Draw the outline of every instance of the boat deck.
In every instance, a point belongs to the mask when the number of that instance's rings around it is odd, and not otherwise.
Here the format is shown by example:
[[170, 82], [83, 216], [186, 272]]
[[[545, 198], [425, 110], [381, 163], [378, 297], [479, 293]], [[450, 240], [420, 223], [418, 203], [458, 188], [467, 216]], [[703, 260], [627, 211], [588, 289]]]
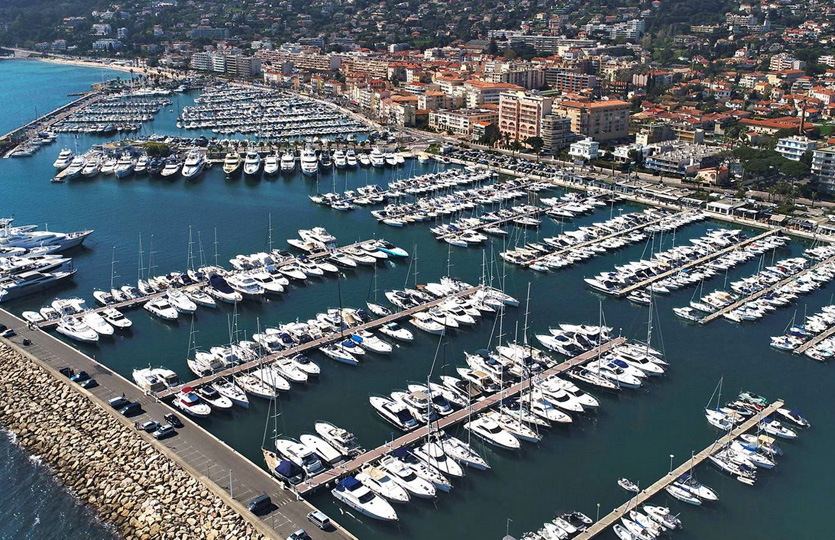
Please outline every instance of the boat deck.
[[781, 231], [783, 229], [772, 229], [755, 236], [744, 240], [738, 243], [726, 247], [680, 266], [656, 275], [618, 290], [614, 295], [621, 297], [625, 296], [637, 289], [641, 289], [684, 270], [709, 262], [725, 254], [772, 235]]
[[[344, 332], [333, 332], [325, 335], [321, 338], [286, 349], [259, 359], [250, 361], [201, 378], [185, 382], [184, 384], [190, 386], [199, 386], [208, 384], [222, 377], [228, 377], [257, 368], [281, 358], [290, 356], [329, 344], [342, 339], [347, 335], [364, 330], [372, 330], [394, 321], [404, 318], [442, 303], [450, 298], [470, 295], [478, 291], [481, 287], [473, 287], [445, 296], [408, 309], [349, 328]], [[180, 387], [165, 390], [156, 394], [158, 399], [165, 399], [179, 392]]]
[[[748, 302], [753, 301], [789, 283], [814, 270], [824, 265], [835, 262], [835, 257], [833, 257], [822, 261], [802, 271], [785, 278], [772, 285], [743, 298], [719, 310], [709, 314], [699, 320], [699, 324], [706, 324], [725, 314], [734, 310]], [[803, 344], [804, 349], [797, 353], [798, 355], [807, 349], [814, 340], [811, 340]], [[823, 333], [815, 338], [821, 337]]]
[[[129, 309], [143, 305], [149, 301], [165, 295], [167, 291], [162, 291], [145, 296], [120, 302], [88, 309], [84, 312], [72, 316], [77, 317], [82, 316], [87, 313], [99, 313], [109, 308], [114, 308], [118, 310]], [[306, 256], [308, 260], [313, 260], [320, 259], [351, 248], [364, 244], [371, 240], [367, 240], [348, 245], [338, 247], [331, 251], [323, 251], [312, 253]], [[42, 329], [48, 329], [57, 325], [60, 319], [53, 319], [37, 323], [37, 326]], [[198, 283], [180, 287], [181, 291], [191, 291], [207, 287], [207, 283]], [[299, 257], [295, 256], [282, 262], [281, 265], [291, 264], [298, 261]]]
[[[413, 444], [429, 434], [429, 428], [424, 426], [365, 453], [335, 468], [322, 473], [296, 486], [296, 490], [303, 495], [340, 478], [398, 448]], [[433, 423], [432, 430], [440, 430], [457, 423], [494, 405], [504, 399], [515, 395], [519, 393], [530, 385], [530, 381], [526, 380], [517, 383], [499, 392], [481, 399], [472, 404], [469, 408], [459, 410]], [[625, 342], [625, 338], [620, 337], [609, 341], [589, 351], [561, 363], [545, 371], [540, 375], [544, 377], [562, 373], [571, 368], [586, 362], [616, 346]]]
[[778, 400], [744, 422], [680, 465], [646, 489], [641, 491], [607, 515], [573, 538], [573, 540], [587, 540], [596, 536], [616, 523], [631, 510], [653, 497], [682, 475], [688, 472], [693, 468], [721, 449], [725, 444], [729, 443], [757, 425], [759, 421], [768, 416], [779, 408], [783, 406], [783, 400]]

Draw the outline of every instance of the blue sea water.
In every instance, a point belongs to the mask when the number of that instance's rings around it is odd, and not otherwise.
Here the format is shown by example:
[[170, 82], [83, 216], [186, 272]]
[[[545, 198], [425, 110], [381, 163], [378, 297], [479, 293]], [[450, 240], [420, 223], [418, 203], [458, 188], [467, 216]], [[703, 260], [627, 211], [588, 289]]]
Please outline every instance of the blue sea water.
[[[694, 290], [687, 289], [659, 298], [653, 343], [663, 345], [671, 365], [669, 375], [639, 391], [601, 397], [601, 411], [566, 429], [551, 429], [538, 446], [528, 445], [514, 455], [476, 445], [493, 466], [489, 473], [471, 472], [435, 502], [397, 507], [402, 519], [396, 526], [350, 518], [325, 490], [312, 501], [363, 539], [500, 538], [507, 528], [515, 535], [538, 527], [558, 510], [579, 509], [593, 517], [598, 503], [603, 514], [626, 499], [614, 482], [622, 475], [647, 485], [667, 472], [671, 452], [678, 464], [710, 442], [713, 435], [701, 412], [721, 376], [725, 378], [724, 395], [747, 388], [771, 397], [782, 397], [807, 415], [815, 426], [796, 441], [783, 444], [787, 454], [773, 472], [763, 472], [752, 489], [706, 466], [699, 469], [699, 478], [719, 492], [721, 502], [704, 508], [690, 508], [661, 496], [656, 499], [680, 512], [686, 528], [675, 539], [819, 539], [832, 537], [826, 515], [834, 502], [835, 468], [829, 466], [833, 438], [830, 402], [835, 381], [832, 367], [770, 350], [767, 336], [781, 334], [794, 309], [781, 310], [757, 324], [733, 325], [721, 320], [699, 328], [674, 319], [670, 308], [687, 304]], [[142, 232], [146, 266], [152, 241], [157, 274], [185, 268], [189, 226], [201, 238], [208, 260], [213, 259], [215, 233], [219, 261], [266, 248], [271, 218], [273, 247], [280, 247], [301, 228], [323, 225], [345, 243], [380, 235], [418, 255], [418, 282], [432, 281], [447, 271], [448, 245], [434, 241], [424, 224], [396, 230], [377, 225], [366, 209], [342, 214], [309, 203], [307, 194], [342, 189], [434, 169], [411, 161], [402, 170], [362, 170], [323, 175], [317, 184], [299, 174], [272, 179], [225, 181], [217, 166], [196, 182], [164, 181], [141, 177], [50, 184], [51, 164], [60, 147], [77, 144], [81, 151], [105, 138], [62, 136], [58, 143], [28, 159], [0, 161], [0, 216], [15, 214], [19, 223], [47, 223], [54, 230], [96, 229], [83, 248], [73, 253], [78, 272], [74, 284], [4, 306], [14, 312], [37, 308], [57, 296], [82, 296], [92, 303], [91, 290], [109, 287], [112, 254], [116, 257], [117, 284], [136, 281], [138, 235]], [[419, 334], [414, 345], [398, 347], [391, 358], [369, 358], [356, 368], [335, 364], [317, 353], [312, 356], [323, 367], [321, 380], [284, 395], [275, 429], [282, 436], [297, 437], [323, 418], [354, 431], [366, 448], [375, 446], [392, 437], [391, 428], [374, 415], [367, 401], [369, 394], [385, 394], [426, 378], [438, 345], [437, 339]], [[505, 271], [508, 291], [522, 300], [531, 284], [530, 333], [541, 333], [559, 322], [597, 323], [600, 301], [608, 324], [629, 337], [645, 337], [647, 311], [621, 300], [600, 299], [585, 288], [581, 279], [641, 257], [646, 246], [636, 245], [553, 274], [536, 274], [509, 266]], [[189, 321], [166, 325], [137, 309], [126, 314], [135, 322], [131, 332], [83, 349], [128, 378], [134, 368], [162, 364], [188, 377], [185, 359], [189, 344]], [[333, 278], [292, 288], [286, 296], [266, 304], [240, 306], [239, 328], [248, 337], [259, 327], [302, 318], [336, 305], [362, 306], [369, 294], [373, 273], [362, 268], [347, 273], [339, 289]], [[260, 466], [265, 434], [266, 405], [255, 402], [249, 411], [235, 410], [200, 423]], [[463, 364], [463, 352], [484, 348], [498, 329], [487, 319], [474, 328], [449, 335], [438, 356], [435, 373]], [[199, 309], [195, 319], [198, 344], [204, 348], [227, 343], [230, 309], [224, 306], [215, 311]], [[473, 283], [482, 275], [482, 251], [451, 248], [451, 273]], [[0, 63], [0, 93], [11, 69], [15, 78], [33, 76], [31, 86], [44, 85], [43, 73], [66, 68], [28, 62]], [[176, 135], [176, 111], [194, 97], [182, 95], [143, 130]], [[400, 288], [408, 278], [408, 263], [398, 262], [379, 267], [379, 289]], [[563, 225], [545, 220], [541, 231], [526, 233], [539, 238], [608, 218], [611, 208]], [[798, 316], [832, 302], [833, 284], [799, 301]], [[702, 222], [663, 238], [665, 247], [686, 242], [718, 224]], [[504, 323], [504, 334], [521, 335], [525, 309], [511, 310]], [[87, 79], [76, 87], [54, 91], [64, 95], [101, 79], [100, 70], [87, 70]], [[728, 272], [728, 281], [756, 272], [757, 261]], [[800, 254], [805, 246], [796, 241], [776, 257]], [[704, 292], [722, 287], [724, 276], [707, 282]], [[70, 98], [52, 95], [42, 111]], [[35, 115], [22, 105], [16, 124]], [[506, 269], [493, 263], [487, 270], [498, 278]], [[487, 248], [487, 257], [503, 248], [500, 239]], [[639, 210], [637, 205], [621, 204], [613, 212]]]
[[0, 484], [3, 488], [0, 497], [0, 540], [114, 540], [119, 537], [110, 529], [96, 519], [91, 510], [82, 506], [75, 497], [55, 480], [47, 468], [36, 459], [29, 456], [15, 444], [7, 432], [0, 434]]

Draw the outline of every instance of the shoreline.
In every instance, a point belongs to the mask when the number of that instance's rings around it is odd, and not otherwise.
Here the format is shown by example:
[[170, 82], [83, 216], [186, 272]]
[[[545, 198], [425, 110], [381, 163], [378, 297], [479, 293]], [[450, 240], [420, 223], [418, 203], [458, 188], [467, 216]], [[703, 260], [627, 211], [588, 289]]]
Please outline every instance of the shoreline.
[[32, 459], [40, 461], [53, 477], [101, 522], [125, 539], [164, 538], [218, 538], [230, 536], [252, 539], [264, 538], [253, 526], [196, 478], [172, 460], [144, 435], [128, 427], [129, 421], [113, 415], [88, 392], [59, 377], [35, 358], [11, 344], [0, 343], [0, 364], [14, 382], [0, 384], [0, 395], [4, 396], [0, 419], [9, 438]]
[[[126, 66], [118, 64], [108, 64], [91, 60], [74, 59], [51, 56], [45, 56], [41, 53], [33, 51], [25, 51], [31, 52], [34, 56], [19, 56], [16, 54], [12, 56], [0, 56], [0, 60], [25, 60], [38, 61], [67, 66], [96, 68], [101, 69], [106, 69], [128, 73], [135, 75], [146, 75], [153, 74], [162, 76], [166, 76], [164, 72], [156, 68], [152, 68], [133, 66]], [[12, 49], [16, 52], [22, 50], [18, 49]]]

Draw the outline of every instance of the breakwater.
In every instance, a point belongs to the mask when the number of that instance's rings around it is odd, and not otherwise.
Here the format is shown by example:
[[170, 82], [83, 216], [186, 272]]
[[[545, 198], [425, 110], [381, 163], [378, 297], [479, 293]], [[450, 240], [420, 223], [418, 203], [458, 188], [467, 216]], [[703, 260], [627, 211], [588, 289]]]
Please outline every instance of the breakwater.
[[91, 396], [52, 375], [49, 371], [25, 355], [0, 342], [0, 368], [6, 375], [0, 385], [0, 423], [16, 435], [19, 443], [26, 451], [38, 457], [51, 468], [56, 477], [84, 503], [94, 508], [101, 519], [112, 523], [120, 535], [128, 540], [179, 538], [228, 539], [252, 540], [264, 538], [254, 527], [204, 485], [157, 449], [127, 422], [120, 421]]

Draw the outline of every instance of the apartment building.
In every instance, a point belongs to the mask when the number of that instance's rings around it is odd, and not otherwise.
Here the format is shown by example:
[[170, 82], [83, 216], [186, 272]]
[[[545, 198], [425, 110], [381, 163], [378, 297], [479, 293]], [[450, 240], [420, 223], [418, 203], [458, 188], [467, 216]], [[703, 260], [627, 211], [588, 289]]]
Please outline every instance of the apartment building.
[[794, 161], [799, 161], [805, 152], [815, 150], [817, 146], [817, 142], [804, 136], [798, 136], [797, 135], [779, 139], [774, 150], [787, 159]]
[[571, 128], [574, 133], [586, 137], [590, 137], [599, 142], [626, 137], [628, 133], [629, 119], [629, 103], [621, 100], [579, 101], [568, 100], [560, 102], [557, 106], [557, 113], [569, 118], [571, 122]]
[[813, 179], [817, 181], [822, 189], [831, 194], [835, 192], [835, 148], [826, 148], [824, 149], [814, 150], [811, 167], [811, 174]]
[[553, 98], [535, 94], [531, 94], [520, 91], [504, 92], [500, 95], [499, 106], [499, 129], [504, 134], [509, 134], [511, 140], [522, 140], [532, 137], [540, 137], [541, 133], [543, 117], [551, 112]]

